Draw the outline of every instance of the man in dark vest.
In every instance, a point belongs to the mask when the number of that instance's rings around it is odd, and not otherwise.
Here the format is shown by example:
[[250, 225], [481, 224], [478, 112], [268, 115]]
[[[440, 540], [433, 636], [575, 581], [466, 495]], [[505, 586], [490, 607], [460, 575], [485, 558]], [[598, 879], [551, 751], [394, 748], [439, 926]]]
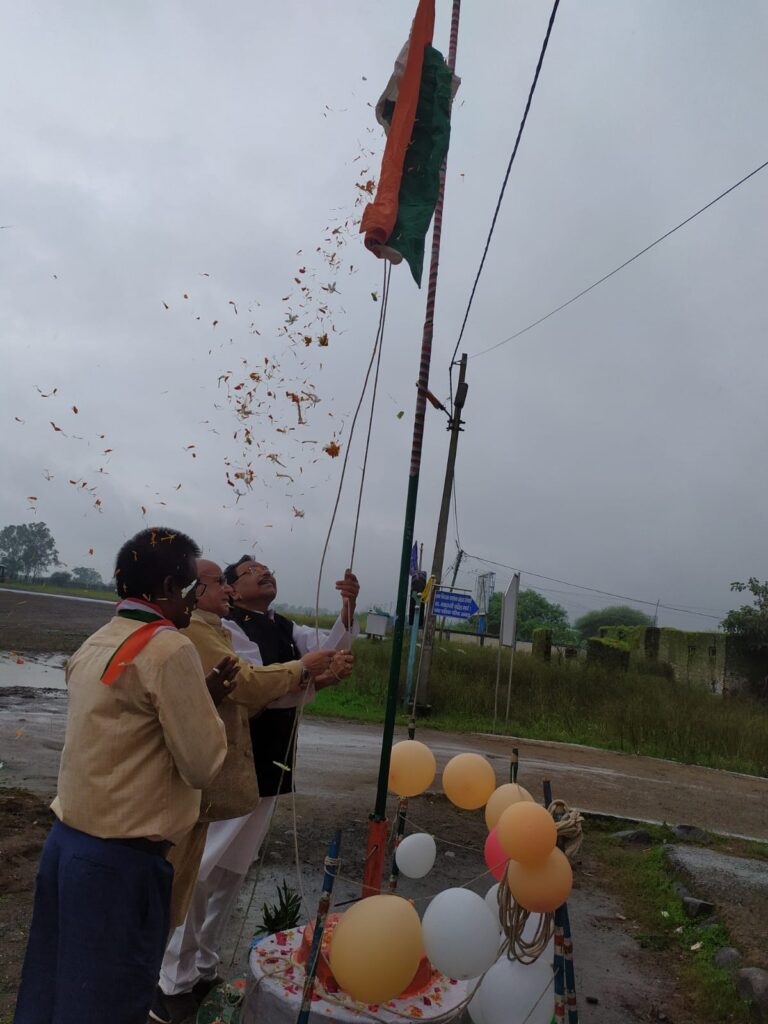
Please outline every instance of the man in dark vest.
[[[359, 588], [358, 580], [348, 569], [336, 586], [342, 597], [341, 613], [330, 631], [317, 631], [313, 626], [303, 626], [269, 609], [277, 595], [276, 579], [271, 569], [245, 555], [236, 563], [227, 567], [225, 574], [234, 591], [229, 621], [240, 629], [232, 628], [233, 642], [236, 651], [243, 634], [259, 648], [262, 664], [267, 665], [296, 659], [316, 649], [348, 650], [359, 629], [355, 621], [355, 611]], [[296, 706], [279, 706], [281, 701], [277, 701], [258, 717], [251, 719], [251, 734], [260, 795], [264, 798], [291, 792], [296, 748]]]

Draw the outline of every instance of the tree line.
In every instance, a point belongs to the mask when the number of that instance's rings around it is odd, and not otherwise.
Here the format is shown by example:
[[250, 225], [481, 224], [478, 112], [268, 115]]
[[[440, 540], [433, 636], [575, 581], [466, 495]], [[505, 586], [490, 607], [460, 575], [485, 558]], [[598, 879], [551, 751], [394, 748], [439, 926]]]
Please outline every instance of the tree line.
[[[71, 586], [89, 589], [101, 588], [106, 586], [99, 573], [93, 568], [82, 566], [75, 567], [71, 570], [57, 568], [62, 565], [54, 538], [48, 526], [43, 522], [9, 525], [0, 530], [0, 578], [11, 581], [42, 582], [60, 586]], [[57, 567], [54, 571], [46, 575], [52, 567]]]

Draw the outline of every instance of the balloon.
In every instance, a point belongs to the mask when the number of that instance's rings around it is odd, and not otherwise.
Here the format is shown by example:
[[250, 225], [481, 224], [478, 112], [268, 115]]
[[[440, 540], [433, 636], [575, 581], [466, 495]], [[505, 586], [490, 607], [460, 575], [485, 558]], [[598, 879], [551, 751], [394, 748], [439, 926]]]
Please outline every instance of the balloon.
[[566, 856], [556, 847], [541, 865], [531, 867], [510, 859], [507, 874], [510, 891], [519, 904], [531, 912], [542, 913], [553, 912], [565, 902], [571, 892], [573, 879], [571, 866]]
[[550, 965], [541, 958], [531, 965], [524, 965], [517, 961], [510, 961], [505, 956], [498, 960], [486, 974], [473, 1000], [478, 1003], [482, 1024], [550, 1024], [554, 1014], [553, 972]]
[[393, 745], [391, 759], [389, 763], [389, 789], [399, 797], [417, 797], [432, 784], [437, 768], [434, 756], [428, 747], [417, 739], [403, 739]]
[[389, 776], [389, 789], [401, 797], [410, 797], [419, 795], [427, 789], [435, 778], [436, 770], [435, 757], [425, 744], [414, 740], [406, 740], [397, 743], [392, 746]]
[[465, 888], [451, 888], [440, 893], [429, 904], [422, 921], [425, 952], [433, 966], [452, 979], [464, 980], [477, 977], [485, 972], [496, 960], [500, 944], [498, 924], [480, 896]]
[[487, 905], [497, 920], [499, 915], [498, 892], [500, 884], [496, 883], [489, 889], [484, 898]]
[[557, 839], [557, 830], [553, 819], [546, 809], [537, 804], [521, 801], [510, 806], [501, 814], [496, 828], [499, 844], [509, 858], [530, 866], [542, 863], [555, 847]]
[[478, 754], [465, 753], [457, 755], [450, 760], [443, 771], [442, 782], [444, 791], [449, 800], [461, 809], [476, 809], [484, 805], [496, 787], [495, 771], [487, 759]]
[[496, 789], [491, 795], [486, 805], [485, 812], [485, 819], [489, 831], [495, 827], [501, 814], [508, 806], [521, 801], [533, 802], [533, 797], [525, 788], [515, 783], [506, 783]]
[[485, 842], [484, 849], [484, 853], [486, 864], [489, 869], [492, 876], [500, 881], [505, 874], [507, 857], [499, 843], [497, 831], [495, 827], [489, 834]]
[[415, 879], [425, 877], [433, 866], [436, 858], [436, 843], [432, 836], [425, 833], [411, 835], [402, 840], [396, 849], [395, 860], [400, 872], [407, 877]]
[[487, 1024], [481, 1010], [478, 990], [469, 1003], [467, 1007], [468, 1012], [473, 1024]]
[[422, 933], [418, 915], [411, 903], [400, 897], [389, 895], [376, 895], [364, 899], [350, 907], [342, 916], [331, 938], [329, 956], [331, 969], [341, 989], [360, 1002], [371, 1004], [377, 1004], [396, 997], [408, 986], [418, 970], [423, 952]]

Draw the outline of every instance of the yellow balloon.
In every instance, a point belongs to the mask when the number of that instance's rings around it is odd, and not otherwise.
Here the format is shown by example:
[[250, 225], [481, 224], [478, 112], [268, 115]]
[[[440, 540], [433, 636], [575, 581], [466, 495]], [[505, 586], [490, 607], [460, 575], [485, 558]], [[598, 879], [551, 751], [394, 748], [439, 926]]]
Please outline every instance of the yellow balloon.
[[410, 797], [418, 795], [425, 791], [433, 782], [436, 772], [436, 763], [434, 755], [425, 744], [414, 740], [407, 740], [396, 743], [392, 746], [389, 776], [389, 789], [401, 797]]
[[507, 869], [507, 877], [511, 893], [519, 904], [532, 913], [552, 913], [566, 901], [571, 892], [573, 879], [571, 866], [566, 856], [559, 848], [554, 848], [543, 863], [535, 867], [527, 866], [511, 859]]
[[465, 753], [457, 755], [450, 760], [444, 769], [442, 777], [443, 790], [450, 801], [462, 809], [477, 809], [485, 804], [496, 787], [495, 772], [488, 760], [479, 754]]
[[507, 783], [497, 788], [488, 800], [485, 810], [485, 819], [489, 832], [495, 827], [501, 814], [508, 806], [521, 801], [533, 802], [533, 797], [525, 788], [515, 783]]
[[343, 914], [331, 938], [329, 953], [331, 970], [341, 989], [360, 1002], [370, 1004], [382, 1003], [401, 994], [413, 979], [419, 967], [423, 953], [422, 931], [418, 914], [411, 903], [401, 897], [389, 895], [375, 895], [362, 900]]
[[499, 844], [508, 857], [523, 864], [533, 866], [543, 863], [555, 847], [557, 840], [557, 830], [552, 817], [545, 808], [533, 802], [521, 801], [506, 808], [499, 817], [496, 827]]

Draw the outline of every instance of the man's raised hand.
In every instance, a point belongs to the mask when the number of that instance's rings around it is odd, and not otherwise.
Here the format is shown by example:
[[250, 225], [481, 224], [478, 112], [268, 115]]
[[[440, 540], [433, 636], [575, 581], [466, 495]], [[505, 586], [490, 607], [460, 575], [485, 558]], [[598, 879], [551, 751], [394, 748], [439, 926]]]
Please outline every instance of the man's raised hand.
[[228, 656], [221, 659], [206, 676], [206, 683], [210, 695], [215, 705], [219, 704], [227, 695], [233, 692], [236, 687], [235, 677], [238, 671], [238, 664], [236, 659]]

